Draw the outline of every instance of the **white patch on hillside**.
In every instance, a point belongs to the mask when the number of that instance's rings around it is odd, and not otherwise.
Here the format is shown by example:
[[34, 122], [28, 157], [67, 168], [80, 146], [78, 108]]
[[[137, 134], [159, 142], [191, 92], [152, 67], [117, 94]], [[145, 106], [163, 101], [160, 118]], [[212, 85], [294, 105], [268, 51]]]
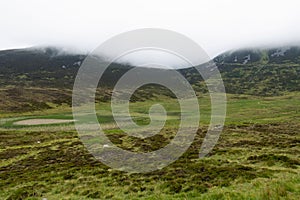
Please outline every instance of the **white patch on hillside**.
[[76, 61], [78, 62], [73, 63], [73, 66], [80, 66], [81, 65], [81, 61]]
[[248, 55], [244, 57], [244, 61], [243, 64], [247, 64], [251, 59], [250, 54], [248, 54]]
[[290, 49], [289, 47], [282, 47], [284, 48], [277, 49], [276, 52], [275, 51], [272, 55], [271, 53], [271, 57], [275, 57], [276, 55], [276, 57], [283, 56], [285, 55], [286, 51]]
[[235, 62], [239, 61], [238, 60], [236, 55], [234, 61]]

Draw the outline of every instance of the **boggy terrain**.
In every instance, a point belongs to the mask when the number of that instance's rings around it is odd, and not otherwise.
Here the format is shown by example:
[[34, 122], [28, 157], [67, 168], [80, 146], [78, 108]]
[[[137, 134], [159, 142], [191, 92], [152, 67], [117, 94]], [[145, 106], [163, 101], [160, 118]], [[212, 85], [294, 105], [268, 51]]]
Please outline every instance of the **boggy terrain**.
[[[299, 80], [300, 68], [300, 47], [286, 47], [267, 49], [249, 49], [227, 52], [213, 59], [221, 72], [227, 94], [227, 112], [225, 126], [216, 146], [205, 158], [198, 159], [199, 151], [210, 120], [210, 99], [204, 82], [194, 68], [187, 68], [178, 70], [190, 83], [198, 96], [201, 116], [199, 129], [192, 145], [177, 161], [162, 169], [147, 174], [126, 173], [109, 168], [97, 160], [87, 151], [75, 129], [71, 110], [72, 100], [72, 87], [76, 73], [85, 56], [61, 52], [55, 48], [0, 51], [0, 199], [14, 200], [19, 199], [156, 199], [262, 199], [300, 199], [300, 130], [300, 84]], [[168, 115], [165, 126], [158, 135], [142, 139], [131, 137], [118, 128], [111, 113], [110, 102], [111, 91], [116, 80], [133, 66], [113, 62], [98, 86], [96, 97], [96, 106], [98, 121], [113, 144], [124, 149], [137, 152], [149, 152], [162, 148], [172, 140], [176, 133], [180, 119], [180, 109], [174, 94], [166, 88], [150, 85], [141, 88], [132, 95], [130, 105], [130, 113], [134, 121], [140, 125], [147, 125], [151, 121], [148, 115], [150, 106], [158, 103], [164, 106]], [[58, 123], [30, 124], [29, 122], [62, 122]]]
[[[228, 95], [228, 114], [224, 130], [217, 144], [209, 155], [202, 159], [198, 158], [199, 150], [206, 132], [209, 118], [209, 109], [205, 111], [208, 101], [208, 97], [199, 98], [200, 106], [203, 110], [201, 124], [194, 141], [188, 150], [174, 163], [160, 170], [144, 174], [131, 174], [111, 169], [95, 159], [84, 147], [75, 130], [73, 123], [47, 125], [19, 125], [14, 122], [26, 119], [72, 119], [68, 106], [31, 113], [22, 113], [15, 117], [7, 117], [2, 119], [0, 125], [0, 178], [0, 199], [7, 199], [126, 199], [255, 199], [299, 199], [300, 173], [299, 169], [300, 163], [300, 136], [299, 132], [300, 128], [299, 120], [300, 116], [299, 103], [300, 97], [299, 93], [292, 93], [284, 96], [274, 97], [261, 97], [234, 95]], [[116, 127], [111, 117], [107, 113], [99, 112], [107, 117], [99, 115], [99, 122], [107, 125], [105, 131], [110, 140], [116, 145], [124, 149], [139, 152], [147, 152], [156, 150], [166, 145], [173, 137], [176, 132], [175, 122], [178, 110], [175, 103], [170, 100], [165, 106], [173, 114], [168, 119], [165, 128], [157, 135], [144, 139], [139, 139], [128, 136]], [[146, 111], [154, 102], [150, 101], [132, 103], [132, 115], [138, 124], [148, 124]], [[111, 105], [103, 103], [98, 108], [105, 110]]]

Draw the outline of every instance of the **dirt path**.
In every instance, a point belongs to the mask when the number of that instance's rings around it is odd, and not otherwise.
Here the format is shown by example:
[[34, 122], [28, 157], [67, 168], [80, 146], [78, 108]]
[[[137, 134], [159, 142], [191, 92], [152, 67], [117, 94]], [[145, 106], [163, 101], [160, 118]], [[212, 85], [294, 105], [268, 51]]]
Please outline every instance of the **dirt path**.
[[75, 120], [71, 120], [57, 119], [26, 119], [28, 120], [23, 120], [15, 122], [14, 124], [17, 125], [35, 125], [50, 124], [65, 123], [72, 122]]

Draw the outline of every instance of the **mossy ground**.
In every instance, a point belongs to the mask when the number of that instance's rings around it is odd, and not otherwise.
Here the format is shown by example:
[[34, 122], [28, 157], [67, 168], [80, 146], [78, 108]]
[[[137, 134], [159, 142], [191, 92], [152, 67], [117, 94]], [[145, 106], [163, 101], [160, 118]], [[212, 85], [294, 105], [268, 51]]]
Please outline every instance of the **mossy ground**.
[[[283, 96], [277, 97], [229, 96], [227, 121], [223, 132], [216, 146], [208, 156], [202, 159], [198, 158], [199, 149], [206, 131], [209, 117], [208, 100], [204, 97], [199, 99], [202, 115], [201, 124], [194, 142], [190, 147], [177, 161], [163, 169], [145, 174], [130, 174], [111, 169], [95, 159], [85, 148], [81, 142], [72, 124], [44, 126], [16, 126], [10, 122], [30, 117], [69, 118], [71, 112], [67, 108], [55, 110], [43, 111], [31, 114], [19, 114], [11, 118], [2, 119], [0, 125], [0, 199], [156, 199], [300, 199], [300, 144], [300, 109], [299, 105], [300, 95], [296, 93]], [[113, 143], [125, 149], [144, 152], [156, 150], [168, 143], [176, 131], [176, 126], [172, 126], [178, 115], [178, 108], [170, 100], [169, 105], [171, 115], [167, 124], [160, 134], [143, 140], [130, 137], [115, 128], [108, 113], [100, 112], [104, 117], [99, 116], [99, 121], [108, 124], [106, 133]], [[133, 113], [140, 124], [149, 123], [143, 119], [143, 114], [153, 102], [135, 102]], [[108, 104], [99, 105], [99, 109], [107, 110]]]

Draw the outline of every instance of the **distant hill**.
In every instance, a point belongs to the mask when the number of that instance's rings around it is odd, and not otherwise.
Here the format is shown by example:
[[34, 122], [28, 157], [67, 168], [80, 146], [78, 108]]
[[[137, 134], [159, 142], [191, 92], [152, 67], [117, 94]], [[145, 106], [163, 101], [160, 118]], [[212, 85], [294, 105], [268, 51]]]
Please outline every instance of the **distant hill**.
[[[45, 108], [49, 107], [49, 103], [58, 104], [66, 103], [71, 104], [71, 92], [76, 74], [86, 55], [80, 54], [70, 53], [54, 47], [48, 47], [44, 48], [33, 48], [9, 50], [0, 51], [0, 110], [31, 110]], [[300, 47], [294, 46], [264, 49], [260, 48], [254, 49], [243, 49], [226, 52], [218, 56], [213, 59], [221, 72], [227, 93], [258, 95], [259, 96], [271, 96], [284, 94], [286, 92], [300, 91]], [[127, 71], [133, 67], [125, 64], [113, 63], [106, 71], [101, 80], [102, 89], [101, 90], [100, 100], [107, 100], [113, 86], [120, 77]], [[206, 92], [206, 87], [201, 77], [193, 67], [189, 68], [181, 69], [177, 70], [184, 75], [198, 92]], [[160, 87], [155, 88], [151, 86], [151, 92], [137, 94], [132, 97], [138, 101], [157, 93], [172, 96], [170, 92]]]
[[231, 93], [235, 93], [257, 95], [267, 96], [274, 95], [279, 95], [285, 92], [300, 91], [300, 47], [295, 46], [293, 47], [288, 47], [264, 49], [246, 49], [227, 52], [215, 58], [214, 60], [217, 64], [222, 75], [226, 88], [227, 92]]
[[50, 48], [40, 49], [35, 48], [21, 49], [0, 51], [0, 84], [3, 86], [16, 85], [20, 85], [26, 87], [56, 87], [64, 85], [67, 86], [71, 85], [77, 70], [85, 56], [83, 55], [68, 54], [60, 51], [59, 49], [48, 47]]
[[281, 64], [285, 63], [294, 64], [299, 64], [300, 62], [300, 47], [296, 46], [290, 46], [286, 47], [275, 48], [263, 49], [242, 49], [233, 51], [229, 51], [220, 55], [215, 58], [214, 57], [214, 61], [220, 64]]

